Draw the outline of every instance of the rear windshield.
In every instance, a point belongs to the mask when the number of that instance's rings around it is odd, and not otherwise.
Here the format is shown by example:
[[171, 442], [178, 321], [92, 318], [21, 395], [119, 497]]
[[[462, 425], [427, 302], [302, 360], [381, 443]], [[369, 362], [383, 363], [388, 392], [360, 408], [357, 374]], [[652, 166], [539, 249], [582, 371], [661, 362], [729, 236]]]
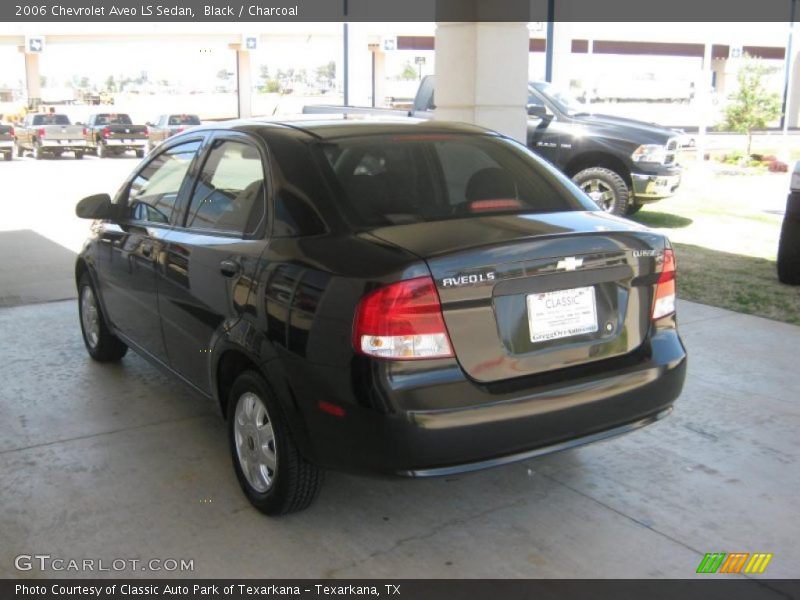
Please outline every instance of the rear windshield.
[[44, 114], [40, 115], [34, 115], [32, 125], [69, 125], [70, 123], [69, 119], [66, 115], [60, 114]]
[[130, 117], [126, 114], [101, 114], [96, 117], [96, 124], [101, 125], [111, 124], [128, 125], [132, 124]]
[[571, 182], [521, 145], [505, 139], [486, 135], [406, 135], [349, 138], [320, 144], [318, 150], [323, 167], [341, 199], [341, 205], [346, 217], [356, 226], [369, 227], [508, 213], [540, 213], [598, 209]]
[[195, 115], [173, 115], [169, 117], [169, 125], [201, 125], [199, 118]]

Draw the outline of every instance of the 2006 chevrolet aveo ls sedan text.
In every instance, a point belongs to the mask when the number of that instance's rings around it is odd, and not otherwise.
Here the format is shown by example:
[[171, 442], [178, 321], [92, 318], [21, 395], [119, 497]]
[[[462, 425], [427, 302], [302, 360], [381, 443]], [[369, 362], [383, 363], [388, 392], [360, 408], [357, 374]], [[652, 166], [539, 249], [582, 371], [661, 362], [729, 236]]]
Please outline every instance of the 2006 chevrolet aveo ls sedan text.
[[124, 183], [116, 196], [94, 195], [78, 203], [77, 216], [93, 219], [91, 235], [77, 261], [80, 320], [87, 352], [98, 361], [119, 361], [130, 347], [216, 402], [226, 417], [235, 472], [248, 499], [264, 513], [277, 514], [307, 508], [321, 487], [323, 468], [428, 477], [500, 465], [631, 431], [667, 414], [683, 386], [687, 358], [675, 324], [675, 257], [667, 238], [629, 221], [606, 214], [566, 178], [519, 143], [475, 126], [431, 122], [303, 121], [292, 123], [240, 121], [190, 130], [161, 144]]

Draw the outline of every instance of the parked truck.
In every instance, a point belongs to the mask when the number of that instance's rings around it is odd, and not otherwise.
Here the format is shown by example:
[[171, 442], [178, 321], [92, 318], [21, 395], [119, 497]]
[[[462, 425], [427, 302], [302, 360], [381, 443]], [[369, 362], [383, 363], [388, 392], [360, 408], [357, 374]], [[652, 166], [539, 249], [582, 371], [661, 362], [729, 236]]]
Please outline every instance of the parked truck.
[[163, 114], [154, 122], [147, 124], [149, 135], [148, 146], [147, 148], [148, 152], [156, 145], [166, 139], [183, 131], [188, 128], [201, 125], [201, 122], [198, 116], [194, 114]]
[[47, 154], [59, 157], [65, 152], [73, 152], [76, 159], [82, 159], [86, 150], [86, 144], [83, 133], [83, 125], [72, 125], [67, 115], [51, 113], [46, 114], [38, 113], [30, 113], [25, 118], [22, 125], [16, 128], [16, 136], [15, 143], [17, 156], [21, 157], [27, 151], [31, 151], [35, 159], [40, 160]]
[[4, 160], [9, 161], [13, 159], [13, 152], [15, 131], [13, 126], [11, 125], [0, 123], [0, 153], [2, 153]]
[[138, 158], [144, 157], [148, 140], [148, 128], [144, 125], [134, 125], [129, 115], [122, 113], [99, 113], [90, 116], [85, 126], [84, 135], [88, 152], [93, 152], [100, 158], [105, 158], [112, 155], [118, 155], [128, 151], [134, 151]]
[[[677, 161], [680, 132], [656, 124], [588, 112], [586, 107], [550, 83], [535, 81], [528, 85], [528, 121], [527, 144], [530, 149], [546, 158], [575, 182], [582, 190], [605, 210], [616, 215], [633, 214], [644, 205], [673, 195], [680, 183], [681, 171]], [[424, 119], [432, 119], [435, 108], [434, 96], [435, 76], [427, 76], [421, 81], [411, 111], [347, 106], [315, 105], [303, 107], [306, 114], [368, 114], [394, 117], [409, 116]]]

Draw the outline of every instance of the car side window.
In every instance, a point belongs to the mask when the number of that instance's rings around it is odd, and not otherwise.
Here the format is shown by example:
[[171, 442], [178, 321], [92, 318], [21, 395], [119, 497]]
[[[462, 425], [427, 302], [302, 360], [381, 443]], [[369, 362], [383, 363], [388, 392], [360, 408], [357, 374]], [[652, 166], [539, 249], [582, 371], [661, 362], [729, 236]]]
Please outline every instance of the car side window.
[[154, 158], [137, 174], [131, 183], [127, 207], [129, 219], [165, 224], [170, 222], [178, 196], [191, 164], [201, 143], [200, 141], [192, 141], [171, 147]]
[[265, 184], [264, 169], [260, 153], [253, 145], [239, 141], [221, 139], [214, 142], [193, 193], [186, 219], [186, 227], [196, 229], [219, 231], [244, 236], [255, 232], [265, 215]]

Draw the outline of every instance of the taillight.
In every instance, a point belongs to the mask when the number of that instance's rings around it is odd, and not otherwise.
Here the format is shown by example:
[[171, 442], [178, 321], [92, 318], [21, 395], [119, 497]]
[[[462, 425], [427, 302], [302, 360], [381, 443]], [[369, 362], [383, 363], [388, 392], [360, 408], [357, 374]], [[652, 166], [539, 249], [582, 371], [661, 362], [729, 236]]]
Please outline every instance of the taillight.
[[652, 319], [658, 319], [669, 315], [675, 313], [676, 291], [676, 263], [673, 249], [668, 248], [663, 252], [662, 267], [656, 286], [655, 299], [652, 314]]
[[149, 130], [146, 126], [143, 132], [144, 137], [149, 137]]
[[110, 131], [109, 127], [104, 127], [102, 131], [102, 135], [104, 138], [108, 138], [110, 134]]
[[184, 130], [184, 128], [182, 127], [180, 127], [176, 129], [176, 134], [178, 133], [182, 133]]
[[86, 136], [88, 132], [88, 130], [85, 126], [82, 131], [84, 136]]
[[45, 137], [45, 127], [44, 129], [43, 127], [38, 129], [38, 136], [41, 138]]
[[353, 334], [353, 346], [356, 351], [363, 354], [382, 358], [407, 360], [452, 357], [451, 343], [444, 322], [439, 298], [432, 277], [421, 277], [395, 283], [372, 292], [362, 299], [356, 310]]

